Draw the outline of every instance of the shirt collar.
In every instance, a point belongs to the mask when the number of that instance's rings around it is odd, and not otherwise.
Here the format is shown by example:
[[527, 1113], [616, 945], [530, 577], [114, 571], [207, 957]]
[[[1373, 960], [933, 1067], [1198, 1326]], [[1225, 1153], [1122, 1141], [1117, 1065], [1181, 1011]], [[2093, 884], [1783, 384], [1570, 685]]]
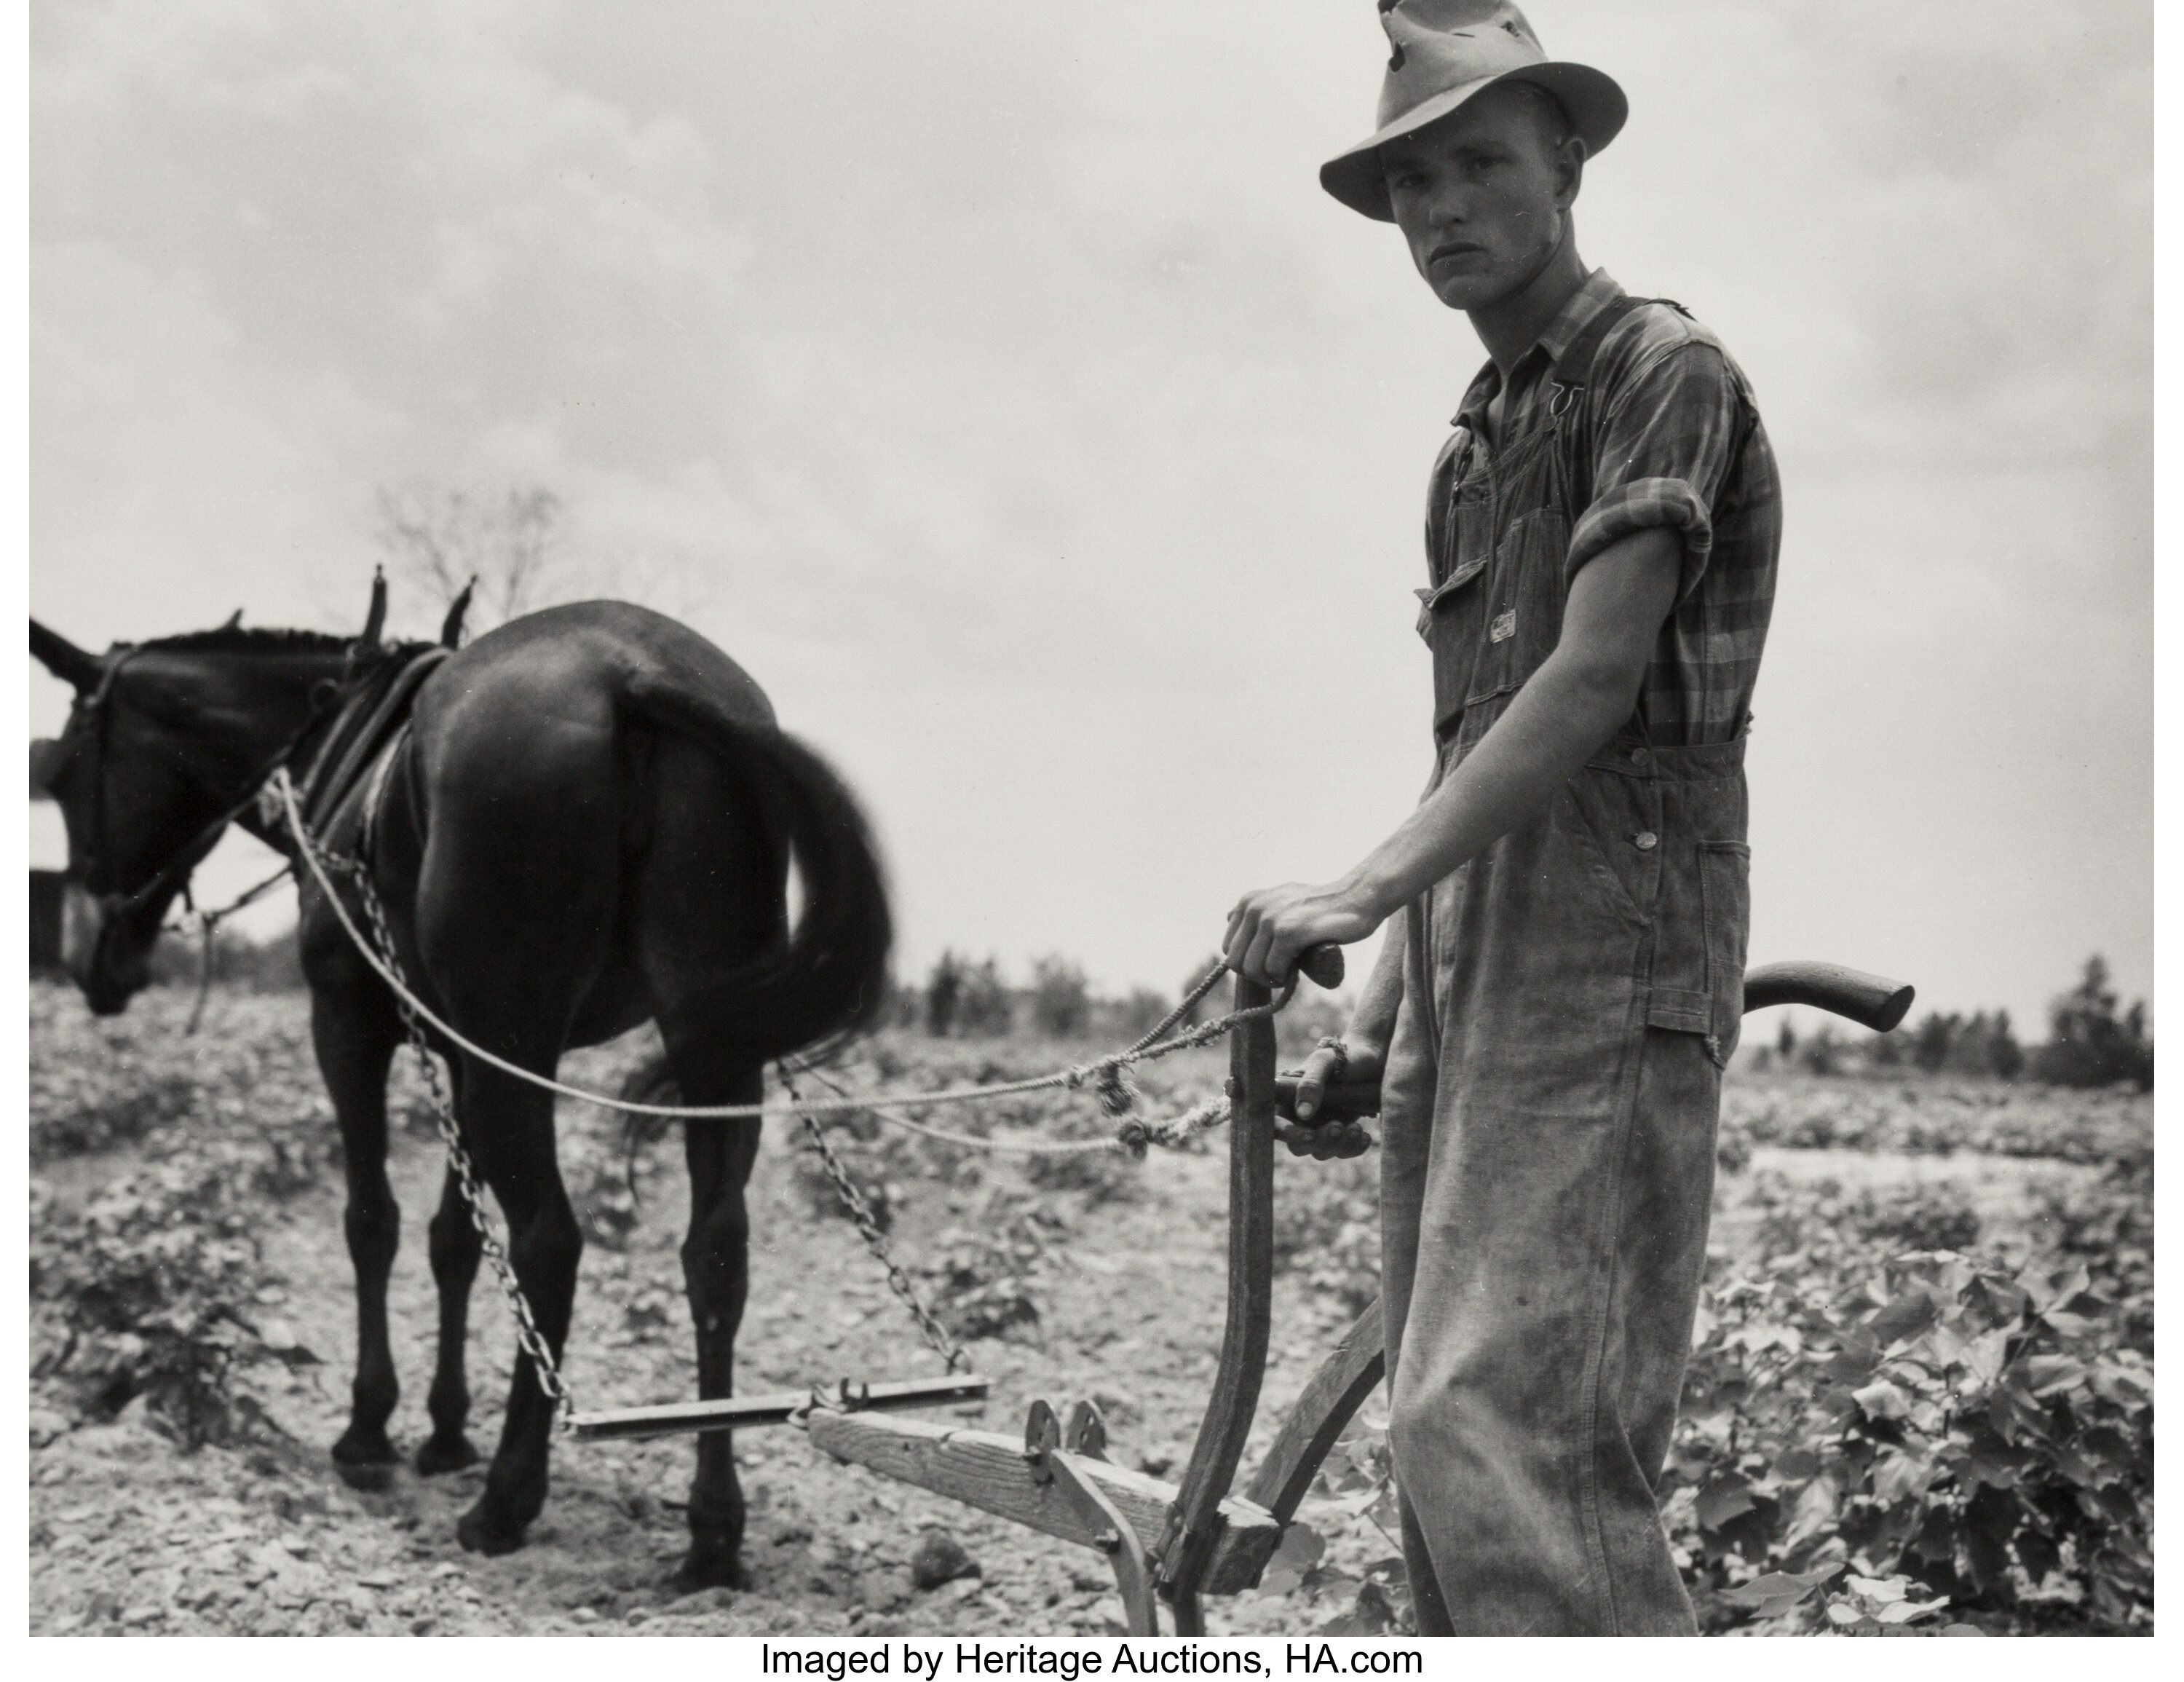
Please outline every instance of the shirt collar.
[[[1593, 270], [1514, 365], [1512, 371], [1522, 372], [1540, 352], [1552, 363], [1560, 359], [1585, 326], [1607, 304], [1624, 295], [1624, 290], [1602, 267]], [[1469, 426], [1477, 434], [1485, 409], [1501, 387], [1499, 367], [1490, 359], [1467, 391], [1459, 411], [1451, 425]]]

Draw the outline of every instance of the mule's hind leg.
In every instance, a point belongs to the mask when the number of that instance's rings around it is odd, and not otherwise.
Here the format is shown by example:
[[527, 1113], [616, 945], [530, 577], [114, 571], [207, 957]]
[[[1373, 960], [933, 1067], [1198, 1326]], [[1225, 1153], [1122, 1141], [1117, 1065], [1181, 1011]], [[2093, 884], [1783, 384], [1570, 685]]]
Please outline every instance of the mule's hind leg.
[[[757, 817], [754, 805], [710, 755], [691, 742], [667, 735], [655, 741], [650, 788], [653, 834], [632, 896], [642, 968], [683, 1102], [698, 1105], [754, 1102], [761, 1095], [762, 1069], [732, 1037], [737, 1000], [723, 995], [724, 977], [786, 938], [785, 861]], [[693, 1214], [682, 1258], [696, 1334], [700, 1397], [716, 1400], [732, 1395], [734, 1345], [747, 1295], [749, 1223], [744, 1192], [760, 1145], [757, 1122], [695, 1121], [685, 1123]], [[733, 1585], [740, 1578], [738, 1557], [745, 1525], [745, 1505], [734, 1467], [731, 1433], [700, 1434], [688, 1512], [692, 1543], [677, 1581], [689, 1586]]]
[[[686, 1154], [690, 1179], [691, 1219], [681, 1257], [695, 1331], [700, 1399], [732, 1395], [734, 1345], [748, 1295], [749, 1222], [745, 1192], [759, 1145], [760, 1124], [754, 1120], [686, 1122]], [[742, 1585], [739, 1551], [746, 1524], [746, 1507], [733, 1462], [732, 1432], [700, 1434], [696, 1440], [696, 1465], [687, 1510], [692, 1544], [676, 1579], [685, 1589]], [[727, 1064], [713, 1044], [670, 1039], [670, 1057], [686, 1103], [709, 1105], [757, 1102], [762, 1093], [762, 1071]]]
[[453, 1168], [445, 1176], [440, 1206], [429, 1225], [429, 1257], [437, 1293], [439, 1321], [435, 1373], [426, 1401], [433, 1429], [430, 1438], [418, 1448], [415, 1465], [420, 1474], [430, 1476], [471, 1465], [479, 1456], [465, 1432], [471, 1401], [465, 1373], [467, 1312], [473, 1281], [482, 1257], [482, 1243]]
[[343, 1224], [356, 1281], [358, 1355], [350, 1423], [331, 1452], [343, 1480], [358, 1488], [384, 1488], [397, 1455], [385, 1429], [398, 1398], [398, 1384], [390, 1348], [387, 1312], [387, 1280], [398, 1244], [400, 1212], [387, 1174], [386, 1083], [399, 1028], [377, 981], [367, 974], [332, 977], [322, 969], [314, 976], [312, 1028], [317, 1061], [335, 1108], [343, 1145], [348, 1195]]
[[[462, 1110], [463, 1134], [505, 1218], [510, 1262], [539, 1330], [557, 1366], [565, 1349], [583, 1240], [555, 1161], [552, 1097], [487, 1067], [465, 1061]], [[541, 1388], [532, 1356], [518, 1351], [502, 1432], [482, 1494], [458, 1524], [458, 1539], [465, 1549], [493, 1556], [517, 1550], [547, 1497], [554, 1407]]]

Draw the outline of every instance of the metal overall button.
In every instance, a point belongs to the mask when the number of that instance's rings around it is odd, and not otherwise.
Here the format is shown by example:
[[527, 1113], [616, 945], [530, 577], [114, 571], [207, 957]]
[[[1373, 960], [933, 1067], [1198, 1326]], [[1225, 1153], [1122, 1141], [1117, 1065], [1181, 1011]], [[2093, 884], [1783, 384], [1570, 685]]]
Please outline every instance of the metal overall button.
[[1642, 767], [1647, 765], [1650, 760], [1650, 755], [1647, 749], [1642, 747], [1632, 749], [1629, 755], [1630, 762], [1635, 766]]
[[1657, 845], [1658, 838], [1653, 832], [1646, 831], [1637, 833], [1633, 838], [1635, 845], [1641, 851], [1650, 850]]

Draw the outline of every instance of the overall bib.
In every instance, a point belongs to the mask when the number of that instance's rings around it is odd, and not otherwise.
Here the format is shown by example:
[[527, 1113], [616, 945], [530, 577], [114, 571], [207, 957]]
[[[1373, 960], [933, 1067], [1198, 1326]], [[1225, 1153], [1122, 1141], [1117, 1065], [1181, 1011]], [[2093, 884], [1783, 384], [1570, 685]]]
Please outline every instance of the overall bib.
[[[1669, 1443], [1705, 1258], [1721, 1072], [1737, 1035], [1749, 907], [1743, 743], [1680, 748], [1652, 741], [1641, 711], [1539, 814], [1435, 886], [1407, 910], [1405, 989], [1384, 1081], [1383, 1248], [1393, 1455], [1422, 1634], [1695, 1634], [1692, 1613], [1659, 1524], [1654, 1490]], [[1586, 379], [1606, 328], [1639, 300], [1617, 300], [1583, 330], [1557, 365], [1547, 413], [1488, 459], [1460, 429], [1436, 470], [1421, 632], [1433, 651], [1440, 778], [1458, 766], [1557, 643], [1571, 531], [1591, 495]]]

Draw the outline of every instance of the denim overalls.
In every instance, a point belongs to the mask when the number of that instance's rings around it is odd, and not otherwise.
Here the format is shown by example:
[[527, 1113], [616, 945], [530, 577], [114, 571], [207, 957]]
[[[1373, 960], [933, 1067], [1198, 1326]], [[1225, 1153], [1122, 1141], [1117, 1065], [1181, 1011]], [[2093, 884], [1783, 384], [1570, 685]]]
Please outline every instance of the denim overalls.
[[[1676, 748], [1652, 743], [1641, 710], [1540, 812], [1432, 888], [1407, 911], [1405, 989], [1384, 1085], [1383, 1249], [1394, 1462], [1404, 1503], [1404, 1540], [1423, 1634], [1695, 1633], [1692, 1614], [1660, 1526], [1653, 1490], [1668, 1451], [1705, 1257], [1721, 1070], [1737, 1038], [1749, 907], [1743, 743]], [[1637, 300], [1617, 299], [1582, 330], [1556, 365], [1550, 412], [1490, 457], [1460, 430], [1437, 468], [1429, 541], [1434, 573], [1418, 626], [1434, 655], [1440, 779], [1462, 761], [1558, 641], [1571, 530], [1590, 495], [1588, 375], [1606, 329]]]

